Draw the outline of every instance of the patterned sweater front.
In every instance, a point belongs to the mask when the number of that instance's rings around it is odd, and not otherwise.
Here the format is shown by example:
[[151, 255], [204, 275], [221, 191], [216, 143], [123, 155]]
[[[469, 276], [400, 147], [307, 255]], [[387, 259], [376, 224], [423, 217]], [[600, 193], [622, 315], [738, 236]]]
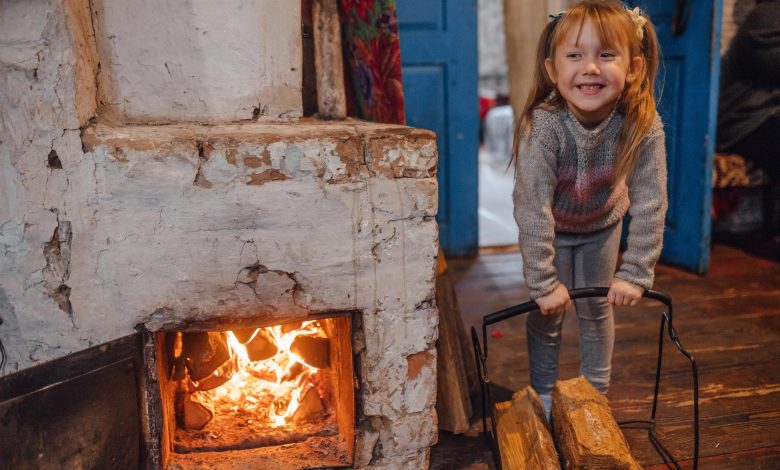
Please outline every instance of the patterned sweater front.
[[553, 111], [537, 109], [533, 112], [530, 133], [520, 152], [513, 196], [525, 277], [531, 292], [531, 298], [536, 299], [552, 292], [560, 283], [553, 264], [555, 232], [589, 233], [608, 228], [620, 222], [627, 211], [631, 216], [627, 247], [615, 276], [647, 289], [652, 288], [655, 266], [661, 250], [667, 204], [665, 138], [662, 123], [657, 113], [650, 134], [641, 142], [637, 163], [633, 172], [623, 181], [613, 184], [617, 159], [617, 138], [624, 116], [614, 111], [595, 129], [585, 129], [566, 107]]

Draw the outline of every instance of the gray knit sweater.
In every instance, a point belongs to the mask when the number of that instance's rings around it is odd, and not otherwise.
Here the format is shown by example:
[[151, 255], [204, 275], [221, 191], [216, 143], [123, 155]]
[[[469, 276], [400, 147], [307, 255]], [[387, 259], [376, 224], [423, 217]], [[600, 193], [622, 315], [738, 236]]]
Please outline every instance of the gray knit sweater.
[[567, 108], [554, 111], [537, 109], [533, 112], [530, 135], [519, 156], [513, 197], [515, 208], [514, 213], [519, 229], [519, 241], [524, 264], [524, 272], [533, 300], [551, 293], [560, 283], [553, 264], [554, 256], [553, 240], [556, 232], [588, 233], [607, 228], [621, 221], [627, 211], [631, 216], [627, 245], [616, 277], [648, 289], [653, 286], [654, 268], [660, 254], [667, 206], [665, 137], [661, 120], [657, 113], [651, 132], [641, 144], [635, 169], [624, 182], [612, 185], [617, 157], [616, 140], [624, 117], [615, 111], [594, 129], [585, 129]]

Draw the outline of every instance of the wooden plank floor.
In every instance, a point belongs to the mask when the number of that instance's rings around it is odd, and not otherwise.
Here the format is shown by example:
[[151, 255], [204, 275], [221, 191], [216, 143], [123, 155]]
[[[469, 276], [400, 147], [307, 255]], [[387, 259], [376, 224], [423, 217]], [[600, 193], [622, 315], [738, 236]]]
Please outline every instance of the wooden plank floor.
[[[664, 266], [658, 266], [655, 288], [673, 298], [675, 328], [683, 345], [696, 359], [699, 368], [700, 406], [700, 469], [780, 469], [780, 262], [754, 257], [737, 248], [716, 243], [713, 247], [711, 269], [705, 277]], [[608, 395], [617, 420], [649, 419], [651, 409], [661, 309], [650, 301], [644, 301], [639, 307], [616, 309], [616, 333], [612, 385]], [[519, 253], [509, 252], [448, 261], [466, 327], [480, 324], [483, 315], [527, 300]], [[690, 468], [693, 448], [691, 374], [689, 364], [667, 338], [664, 347], [664, 365], [658, 419], [663, 441], [683, 463], [684, 468]], [[515, 318], [494, 326], [490, 340], [489, 373], [494, 380], [496, 397], [503, 400], [527, 384], [528, 366], [523, 318]], [[479, 435], [481, 423], [475, 415], [471, 431], [458, 437], [443, 431], [431, 457], [431, 468], [485, 469], [490, 467], [491, 458], [483, 439]], [[579, 364], [577, 323], [574, 314], [565, 320], [560, 362], [560, 379], [577, 375]], [[646, 468], [666, 468], [642, 431], [626, 431], [632, 451]], [[480, 406], [479, 397], [475, 395], [475, 413]]]

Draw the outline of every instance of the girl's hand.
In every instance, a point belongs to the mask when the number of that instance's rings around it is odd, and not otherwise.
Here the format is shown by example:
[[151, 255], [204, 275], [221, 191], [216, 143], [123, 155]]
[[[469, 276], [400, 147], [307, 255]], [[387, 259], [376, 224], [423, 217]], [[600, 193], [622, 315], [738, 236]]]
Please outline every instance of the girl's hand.
[[633, 306], [637, 305], [644, 292], [644, 288], [620, 279], [616, 278], [611, 282], [607, 298], [608, 302], [613, 305], [620, 306], [626, 305]]
[[563, 284], [559, 284], [552, 292], [535, 300], [538, 305], [542, 315], [555, 314], [559, 314], [564, 313], [566, 309], [571, 305], [571, 300], [567, 289]]

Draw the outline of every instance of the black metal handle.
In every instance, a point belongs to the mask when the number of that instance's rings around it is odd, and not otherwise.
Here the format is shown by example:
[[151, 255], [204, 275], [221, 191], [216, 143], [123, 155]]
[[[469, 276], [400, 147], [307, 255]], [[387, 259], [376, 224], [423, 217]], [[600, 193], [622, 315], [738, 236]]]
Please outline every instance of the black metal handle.
[[[538, 309], [538, 304], [534, 301], [529, 301], [524, 303], [510, 307], [483, 317], [482, 332], [482, 339], [483, 355], [485, 359], [488, 353], [487, 336], [487, 326], [491, 325], [522, 314]], [[569, 296], [573, 300], [596, 297], [607, 297], [610, 288], [602, 287], [592, 287], [586, 288], [573, 289], [569, 291]], [[643, 295], [644, 298], [648, 298], [659, 301], [669, 307], [671, 306], [671, 299], [666, 295], [656, 291], [650, 290], [646, 290]], [[671, 308], [668, 311], [670, 324], [671, 322]]]
[[[656, 291], [648, 290], [644, 292], [643, 297], [655, 300], [665, 305], [666, 309], [661, 315], [655, 383], [651, 416], [650, 420], [630, 421], [619, 424], [623, 426], [643, 425], [643, 429], [648, 429], [648, 437], [665, 462], [674, 466], [678, 470], [682, 469], [673, 454], [662, 443], [655, 429], [656, 414], [659, 396], [662, 364], [664, 331], [666, 329], [669, 337], [678, 349], [690, 362], [693, 381], [693, 408], [694, 430], [693, 470], [698, 469], [699, 446], [699, 398], [698, 369], [694, 358], [682, 345], [672, 322], [672, 308], [671, 297]], [[482, 343], [481, 348], [476, 328], [471, 327], [471, 333], [478, 376], [481, 388], [483, 420], [483, 432], [490, 446], [496, 463], [496, 467], [500, 469], [500, 450], [496, 439], [497, 427], [493, 411], [493, 403], [490, 390], [490, 380], [487, 370], [487, 355], [488, 351], [487, 326], [538, 309], [536, 301], [529, 301], [524, 303], [484, 316], [482, 327]], [[603, 287], [572, 289], [568, 293], [572, 300], [595, 297], [606, 297], [610, 289]], [[487, 415], [491, 416], [492, 436], [488, 431]]]

